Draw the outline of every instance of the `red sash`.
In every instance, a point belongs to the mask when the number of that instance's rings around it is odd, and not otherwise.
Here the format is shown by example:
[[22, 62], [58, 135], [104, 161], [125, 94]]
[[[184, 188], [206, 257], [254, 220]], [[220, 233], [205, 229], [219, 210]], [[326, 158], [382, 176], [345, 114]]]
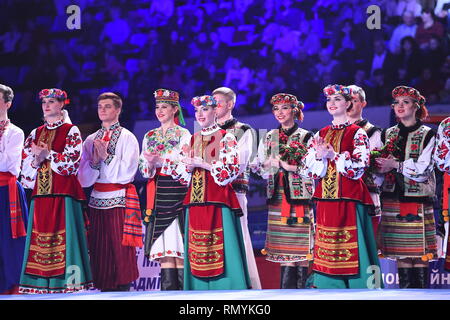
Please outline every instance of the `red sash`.
[[[287, 224], [288, 217], [289, 219], [290, 217], [291, 209], [292, 205], [294, 208], [295, 214], [296, 219], [297, 217], [297, 223], [303, 223], [303, 220], [305, 215], [304, 210], [305, 210], [303, 205], [294, 205], [290, 204], [287, 200], [285, 195], [283, 191], [282, 195], [281, 212], [281, 220], [282, 222]], [[279, 172], [279, 185], [281, 185], [282, 187], [283, 181], [283, 176], [284, 176], [283, 172]]]
[[10, 213], [11, 231], [13, 239], [26, 236], [26, 232], [23, 219], [22, 218], [22, 212], [19, 200], [19, 191], [16, 184], [17, 180], [16, 176], [8, 172], [0, 172], [0, 186], [8, 186]]
[[127, 246], [143, 247], [142, 232], [142, 225], [140, 215], [140, 205], [139, 200], [135, 186], [131, 183], [127, 184], [101, 183], [94, 183], [94, 190], [101, 192], [105, 192], [118, 191], [126, 188], [126, 201], [125, 216], [123, 232], [122, 245]]

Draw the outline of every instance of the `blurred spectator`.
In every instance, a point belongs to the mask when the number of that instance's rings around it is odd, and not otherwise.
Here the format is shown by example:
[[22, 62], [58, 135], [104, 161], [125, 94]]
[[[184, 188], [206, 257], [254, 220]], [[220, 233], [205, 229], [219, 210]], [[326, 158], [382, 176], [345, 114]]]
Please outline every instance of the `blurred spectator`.
[[430, 68], [432, 72], [435, 76], [439, 76], [441, 66], [444, 64], [446, 56], [445, 51], [442, 45], [442, 39], [434, 35], [429, 39], [429, 45], [427, 50], [423, 50], [422, 54], [424, 63], [424, 65]]
[[280, 51], [284, 53], [290, 53], [294, 51], [298, 51], [300, 46], [299, 41], [299, 32], [297, 31], [292, 30], [285, 26], [281, 26], [281, 33], [280, 31], [281, 36], [277, 38], [274, 44], [274, 50]]
[[443, 87], [441, 81], [436, 77], [434, 77], [431, 68], [427, 67], [423, 69], [421, 76], [418, 80], [415, 86], [426, 99], [430, 103], [436, 103], [438, 100], [439, 94]]
[[20, 33], [18, 25], [15, 23], [11, 25], [10, 25], [8, 31], [1, 35], [0, 36], [0, 43], [2, 44], [2, 48], [1, 53], [3, 54], [7, 54], [14, 53], [22, 36], [22, 34]]
[[174, 12], [174, 0], [159, 0], [157, 1], [152, 1], [150, 7], [150, 14], [152, 18], [153, 19], [157, 21], [159, 22], [154, 25], [158, 26], [165, 23], [172, 16]]
[[434, 20], [434, 13], [429, 9], [425, 9], [427, 10], [423, 10], [421, 18], [422, 18], [422, 22], [417, 29], [415, 38], [418, 44], [421, 49], [427, 49], [429, 45], [430, 38], [434, 35], [440, 38], [444, 35], [444, 28], [440, 22]]
[[450, 104], [450, 78], [449, 76], [446, 80], [444, 88], [440, 91], [439, 95], [440, 99], [440, 102], [446, 104]]
[[121, 18], [122, 15], [120, 7], [112, 7], [109, 12], [110, 14], [110, 21], [106, 23], [100, 38], [102, 41], [105, 37], [109, 38], [114, 45], [121, 45], [125, 43], [128, 39], [131, 31], [127, 21]]
[[370, 86], [371, 84], [368, 78], [367, 77], [367, 73], [365, 69], [361, 67], [362, 68], [357, 68], [354, 75], [354, 79], [352, 84], [353, 84], [360, 87], [364, 89], [365, 88]]
[[422, 7], [417, 0], [399, 0], [397, 6], [396, 11], [396, 15], [400, 17], [407, 11], [410, 11], [414, 13], [415, 17], [421, 17]]
[[396, 54], [400, 54], [400, 43], [403, 38], [407, 36], [415, 37], [417, 26], [413, 11], [405, 11], [402, 17], [403, 23], [395, 28], [389, 42], [389, 48], [391, 53]]
[[450, 30], [450, 0], [437, 0], [436, 7], [435, 5], [434, 13], [438, 19], [440, 19], [445, 22], [447, 26], [447, 30]]
[[241, 66], [241, 61], [239, 58], [231, 57], [229, 67], [227, 71], [224, 85], [227, 87], [231, 87], [244, 90], [247, 86], [249, 82], [250, 78], [250, 71], [248, 68]]
[[323, 49], [322, 49], [319, 54], [319, 61], [316, 65], [315, 67], [316, 71], [315, 77], [316, 81], [321, 78], [323, 78], [324, 74], [331, 74], [333, 79], [330, 83], [334, 82], [339, 75], [340, 70], [338, 61], [332, 58], [330, 51]]
[[373, 55], [369, 66], [370, 74], [373, 78], [374, 74], [374, 70], [381, 69], [384, 74], [388, 78], [392, 76], [394, 62], [394, 58], [391, 54], [386, 48], [385, 41], [382, 39], [375, 39], [373, 43]]
[[370, 93], [368, 96], [370, 105], [384, 105], [388, 104], [392, 100], [391, 93], [392, 88], [391, 84], [387, 83], [385, 75], [382, 69], [376, 69], [373, 73], [372, 80], [371, 78], [372, 86], [369, 91]]
[[419, 76], [422, 64], [421, 55], [416, 42], [412, 37], [407, 36], [401, 40], [401, 48], [400, 55], [396, 56], [395, 63], [395, 68], [407, 70], [406, 78], [409, 81]]

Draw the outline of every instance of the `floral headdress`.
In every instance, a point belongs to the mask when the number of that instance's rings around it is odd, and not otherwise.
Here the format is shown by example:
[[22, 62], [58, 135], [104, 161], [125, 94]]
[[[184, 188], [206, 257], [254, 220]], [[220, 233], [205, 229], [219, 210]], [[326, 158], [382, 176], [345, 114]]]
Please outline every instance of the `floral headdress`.
[[154, 93], [154, 98], [155, 96], [156, 103], [169, 103], [169, 104], [177, 106], [179, 111], [178, 115], [175, 118], [175, 122], [180, 124], [185, 125], [185, 123], [183, 115], [181, 106], [179, 102], [179, 96], [178, 92], [172, 90], [164, 89], [157, 89]]
[[44, 89], [39, 92], [39, 99], [50, 98], [56, 98], [56, 99], [64, 101], [64, 104], [69, 104], [70, 102], [70, 100], [68, 98], [67, 93], [63, 90], [55, 88], [50, 88], [52, 89]]
[[398, 86], [392, 90], [392, 96], [394, 99], [400, 96], [406, 96], [410, 97], [415, 100], [418, 104], [420, 109], [421, 108], [425, 105], [426, 100], [420, 93], [417, 89], [411, 87], [405, 86]]
[[336, 94], [340, 94], [344, 96], [351, 97], [352, 92], [351, 88], [342, 85], [334, 84], [335, 85], [330, 85], [326, 86], [323, 90], [324, 95], [328, 97], [329, 96]]
[[209, 106], [216, 107], [218, 104], [217, 100], [212, 96], [208, 95], [204, 95], [202, 96], [197, 96], [193, 98], [192, 97], [191, 103], [194, 107], [203, 106]]
[[283, 93], [280, 93], [273, 95], [270, 101], [271, 105], [280, 104], [289, 104], [293, 107], [296, 107], [300, 109], [300, 110], [304, 108], [304, 106], [303, 102], [299, 101], [296, 96], [295, 96], [291, 94]]
[[297, 97], [291, 94], [283, 93], [279, 93], [272, 96], [270, 102], [272, 105], [281, 104], [289, 104], [294, 110], [298, 119], [302, 120], [301, 110], [305, 108], [303, 102], [298, 100]]

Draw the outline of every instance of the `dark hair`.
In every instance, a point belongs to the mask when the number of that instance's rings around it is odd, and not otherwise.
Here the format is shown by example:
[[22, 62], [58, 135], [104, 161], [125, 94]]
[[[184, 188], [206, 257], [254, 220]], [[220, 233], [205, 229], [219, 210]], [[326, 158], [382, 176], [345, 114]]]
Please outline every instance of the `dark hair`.
[[110, 99], [112, 100], [115, 107], [118, 108], [122, 108], [122, 104], [123, 104], [122, 100], [118, 94], [111, 92], [107, 92], [100, 94], [96, 101], [98, 102], [102, 100]]
[[434, 13], [434, 10], [433, 10], [429, 8], [424, 8], [421, 13], [424, 14], [422, 13], [427, 13], [431, 15], [432, 19], [434, 20], [436, 17]]
[[3, 93], [3, 98], [6, 103], [8, 102], [12, 102], [13, 98], [14, 98], [14, 94], [12, 89], [6, 85], [0, 84], [0, 93]]

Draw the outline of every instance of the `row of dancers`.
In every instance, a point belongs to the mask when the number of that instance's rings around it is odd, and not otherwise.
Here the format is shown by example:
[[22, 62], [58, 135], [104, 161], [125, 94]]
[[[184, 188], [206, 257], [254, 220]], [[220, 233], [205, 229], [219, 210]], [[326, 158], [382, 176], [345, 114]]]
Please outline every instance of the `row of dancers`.
[[[293, 94], [280, 93], [271, 97], [272, 112], [279, 125], [258, 140], [252, 127], [232, 117], [237, 95], [230, 88], [220, 87], [208, 95], [194, 97], [191, 101], [200, 130], [192, 134], [185, 128], [178, 92], [167, 89], [155, 90], [155, 113], [162, 126], [148, 131], [144, 137], [140, 153], [137, 138], [119, 123], [119, 116], [123, 111], [121, 98], [116, 93], [104, 92], [98, 98], [98, 116], [102, 123], [101, 127], [83, 141], [78, 127], [72, 124], [65, 107], [68, 102], [67, 92], [59, 89], [45, 89], [39, 92], [45, 122], [25, 139], [23, 131], [8, 120], [8, 114], [14, 95], [11, 87], [0, 85], [0, 252], [0, 293], [47, 293], [70, 292], [95, 288], [105, 291], [129, 291], [131, 282], [139, 276], [135, 249], [142, 246], [147, 257], [161, 264], [161, 290], [262, 289], [247, 223], [247, 199], [250, 171], [257, 173], [267, 181], [268, 228], [263, 253], [268, 261], [280, 264], [280, 288], [368, 288], [372, 278], [371, 266], [379, 266], [379, 256], [397, 260], [400, 288], [426, 288], [428, 263], [439, 257], [432, 203], [436, 188], [434, 168], [444, 171], [444, 215], [448, 216], [448, 201], [450, 162], [450, 117], [441, 122], [437, 133], [421, 122], [428, 114], [424, 99], [416, 88], [397, 86], [392, 92], [394, 110], [398, 124], [383, 131], [361, 116], [367, 100], [363, 89], [356, 86], [330, 85], [325, 88], [326, 108], [333, 118], [332, 123], [314, 134], [302, 128], [304, 104]], [[133, 181], [138, 169], [147, 180], [145, 208], [140, 203]], [[31, 203], [28, 208], [23, 188], [33, 189]], [[82, 188], [93, 187], [88, 200]], [[446, 259], [446, 268], [450, 268], [450, 258]]]

